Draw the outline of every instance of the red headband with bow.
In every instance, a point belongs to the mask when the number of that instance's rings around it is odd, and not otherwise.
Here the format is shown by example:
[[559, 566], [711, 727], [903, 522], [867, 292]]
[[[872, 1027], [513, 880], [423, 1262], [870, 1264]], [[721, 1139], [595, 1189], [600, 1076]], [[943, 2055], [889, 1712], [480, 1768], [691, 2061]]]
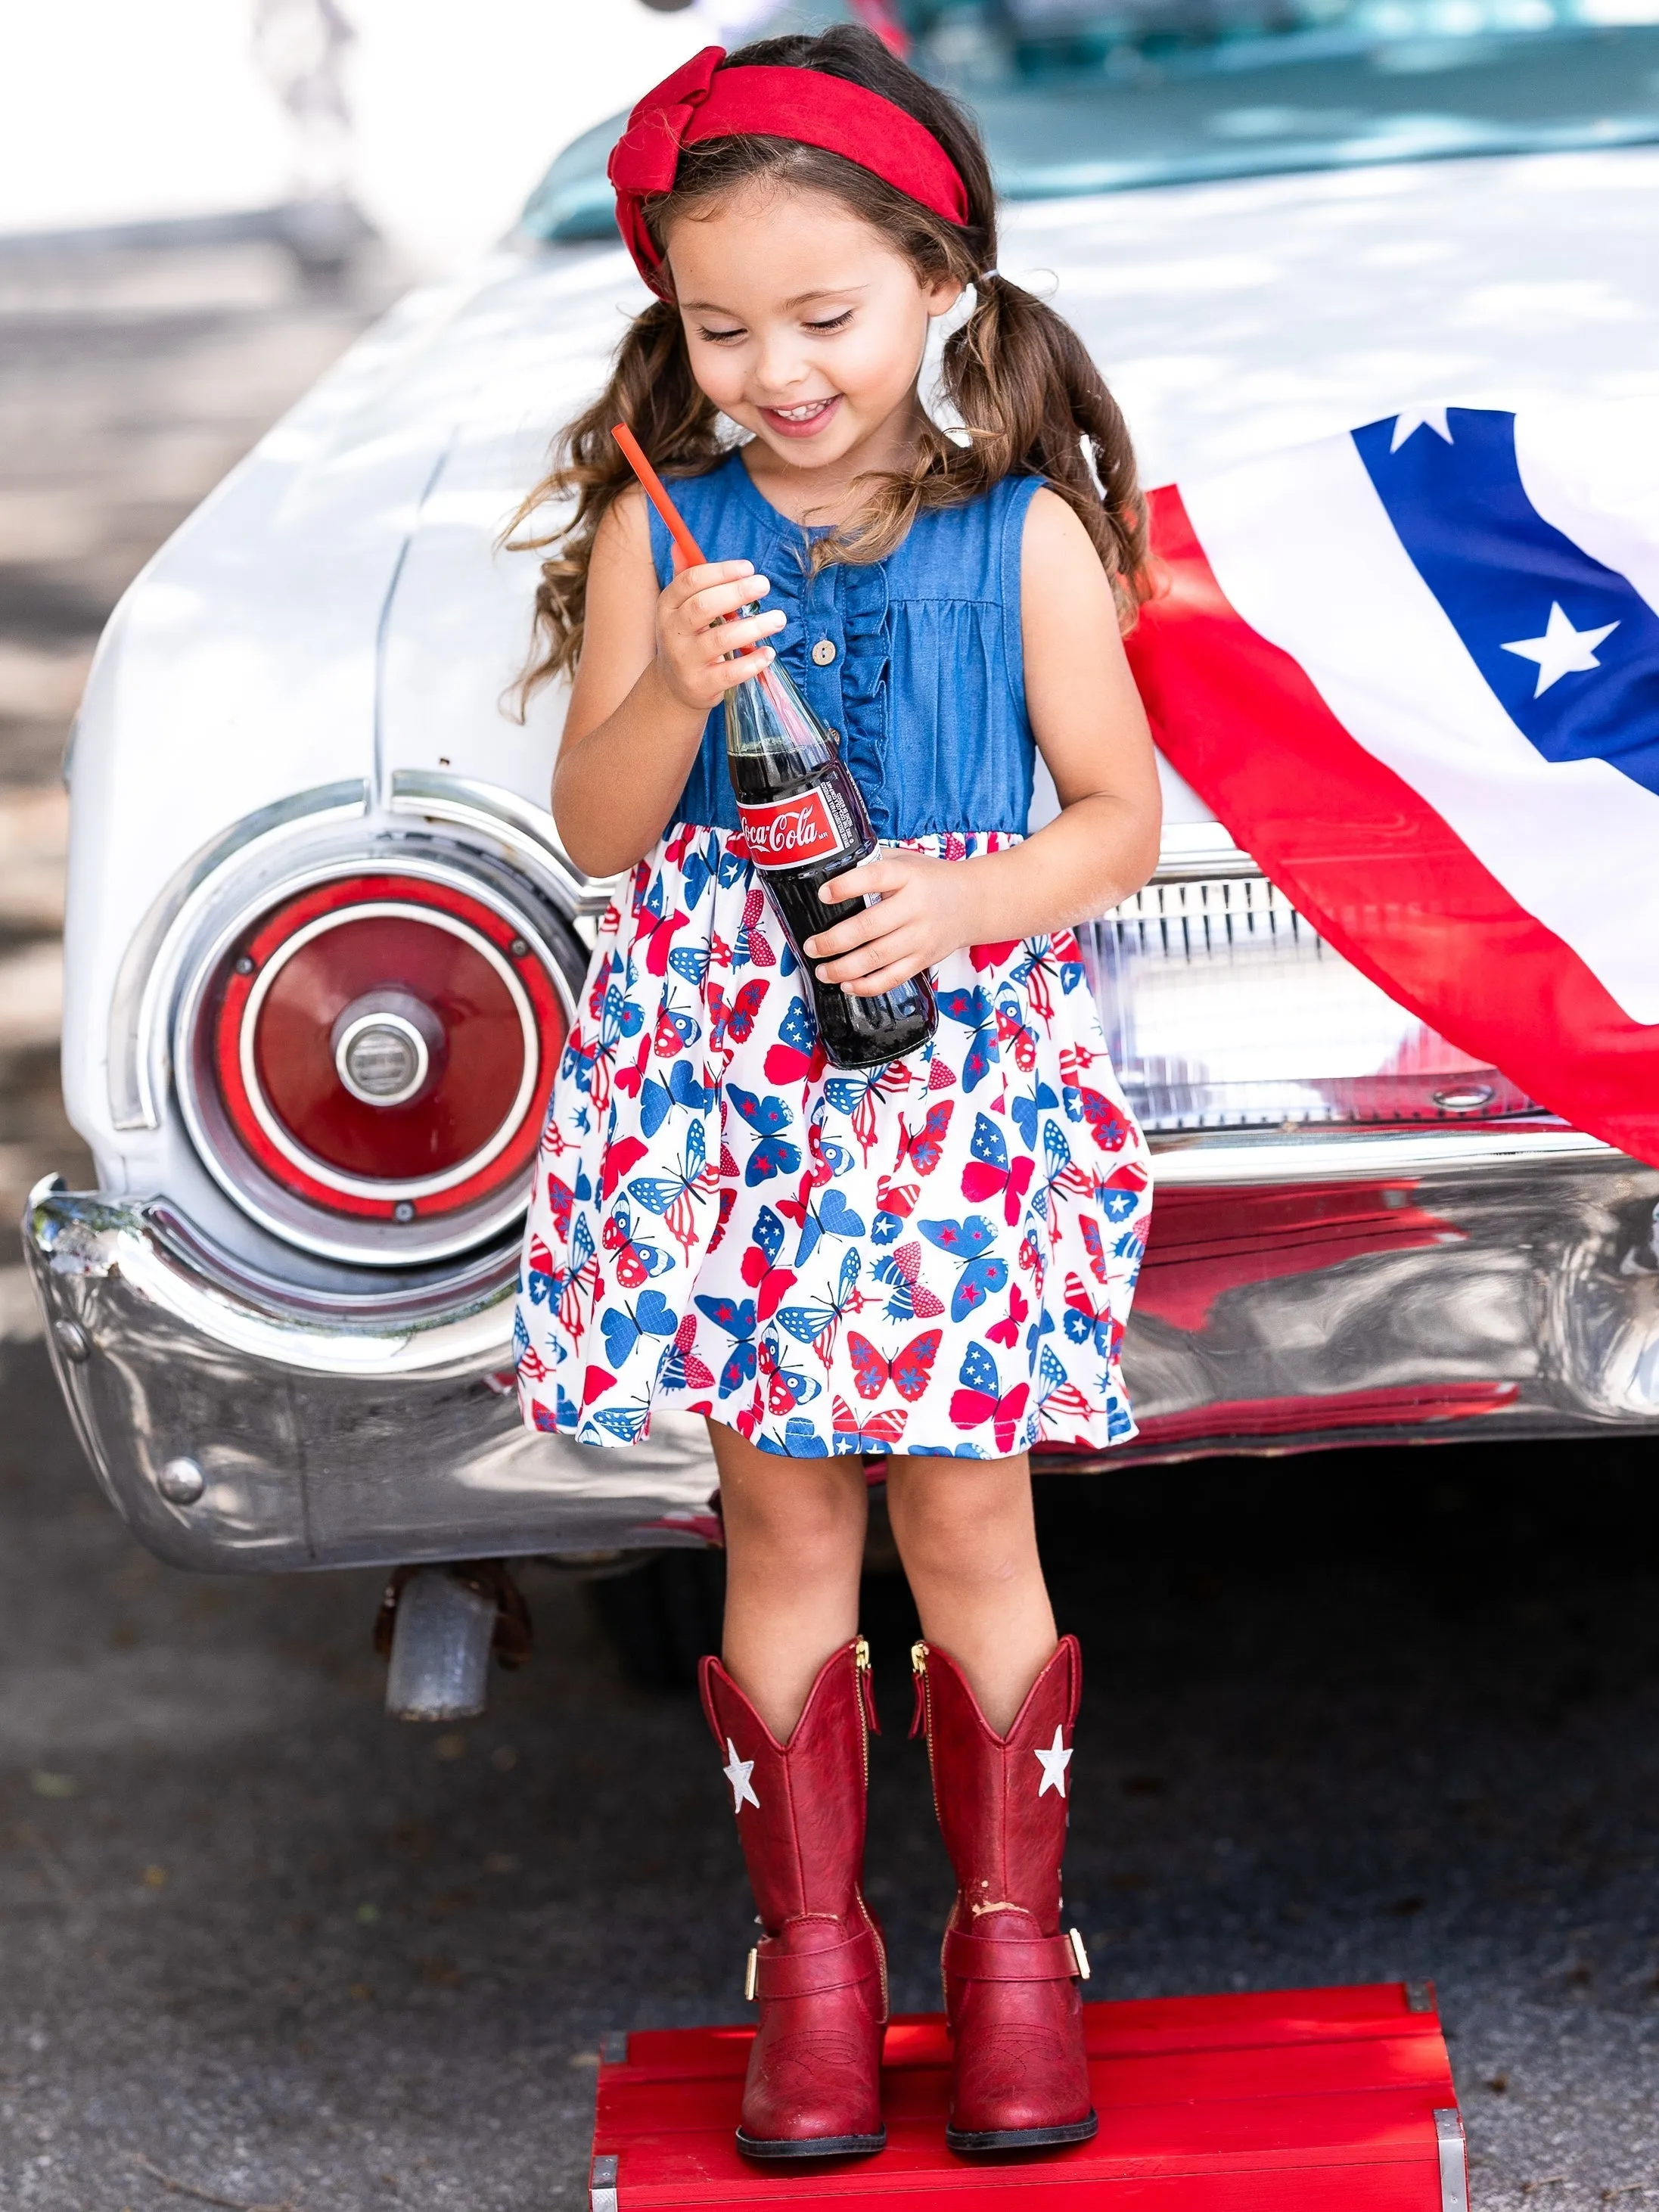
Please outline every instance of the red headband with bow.
[[780, 137], [831, 151], [865, 167], [945, 220], [961, 226], [969, 221], [967, 191], [960, 174], [939, 141], [908, 112], [875, 93], [818, 70], [785, 66], [721, 68], [725, 50], [709, 46], [670, 76], [637, 104], [608, 164], [619, 228], [642, 276], [655, 292], [667, 296], [658, 254], [643, 219], [645, 197], [672, 190], [682, 148], [719, 137], [745, 135]]

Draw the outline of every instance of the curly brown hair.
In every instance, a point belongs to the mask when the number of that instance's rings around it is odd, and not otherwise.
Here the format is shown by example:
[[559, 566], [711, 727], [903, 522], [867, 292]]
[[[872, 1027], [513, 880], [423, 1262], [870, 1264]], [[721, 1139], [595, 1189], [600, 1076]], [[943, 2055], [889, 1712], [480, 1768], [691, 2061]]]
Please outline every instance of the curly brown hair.
[[[928, 424], [907, 468], [876, 477], [857, 520], [813, 543], [810, 563], [880, 561], [895, 548], [920, 510], [963, 505], [1013, 471], [1041, 476], [1082, 520], [1110, 580], [1121, 626], [1127, 632], [1150, 590], [1145, 513], [1129, 434], [1121, 411], [1077, 332], [1038, 298], [996, 273], [995, 192], [977, 128], [957, 102], [904, 65], [867, 29], [840, 25], [822, 33], [763, 40], [731, 55], [724, 66], [789, 66], [821, 70], [880, 94], [918, 119], [945, 149], [966, 185], [969, 221], [953, 225], [845, 157], [794, 142], [754, 135], [713, 138], [682, 150], [672, 190], [647, 200], [644, 216], [660, 252], [672, 224], [744, 183], [764, 180], [829, 192], [868, 222], [906, 256], [924, 283], [948, 276], [976, 289], [975, 309], [944, 346], [941, 390], [963, 425], [960, 440]], [[510, 550], [543, 551], [532, 659], [517, 687], [521, 705], [541, 684], [576, 665], [582, 647], [588, 572], [597, 532], [607, 511], [634, 479], [610, 433], [625, 420], [665, 477], [704, 474], [726, 458], [715, 408], [694, 381], [678, 307], [656, 300], [635, 319], [619, 346], [604, 394], [556, 438], [549, 471], [525, 499], [505, 537]], [[574, 501], [574, 511], [544, 534], [515, 535], [544, 505]]]

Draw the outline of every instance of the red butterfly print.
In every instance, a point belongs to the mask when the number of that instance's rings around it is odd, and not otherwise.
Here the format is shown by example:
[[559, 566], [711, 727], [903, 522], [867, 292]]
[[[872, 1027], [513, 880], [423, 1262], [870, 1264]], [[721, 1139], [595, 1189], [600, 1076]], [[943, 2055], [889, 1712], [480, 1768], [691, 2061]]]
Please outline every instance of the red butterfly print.
[[1123, 1116], [1115, 1105], [1097, 1090], [1079, 1086], [1079, 1094], [1083, 1114], [1097, 1148], [1114, 1152], [1120, 1151], [1127, 1140], [1127, 1127]]
[[672, 1351], [665, 1362], [660, 1379], [665, 1387], [708, 1390], [714, 1386], [714, 1374], [693, 1350], [698, 1318], [690, 1311], [682, 1317], [673, 1340]]
[[585, 1371], [582, 1404], [586, 1406], [592, 1403], [615, 1383], [616, 1377], [606, 1370], [596, 1365], [589, 1365]]
[[857, 1414], [838, 1394], [832, 1401], [831, 1433], [839, 1449], [844, 1452], [896, 1448], [902, 1441], [909, 1414], [908, 1407], [892, 1407]]
[[991, 1424], [998, 1452], [1011, 1454], [1030, 1392], [1030, 1382], [1023, 1381], [1006, 1393], [999, 1395], [999, 1377], [994, 1360], [982, 1344], [969, 1344], [959, 1376], [963, 1385], [951, 1395], [949, 1416], [955, 1425], [964, 1430]]
[[1018, 1343], [1021, 1325], [1029, 1316], [1030, 1307], [1017, 1285], [1011, 1286], [1009, 1314], [1004, 1321], [988, 1328], [986, 1333], [988, 1340], [999, 1343], [1012, 1351]]
[[757, 1220], [754, 1240], [744, 1253], [741, 1262], [742, 1280], [756, 1291], [757, 1321], [769, 1321], [798, 1278], [793, 1272], [776, 1264], [782, 1243], [782, 1223], [770, 1207], [763, 1207]]
[[1006, 1223], [1011, 1227], [1018, 1224], [1024, 1199], [1031, 1185], [1035, 1164], [1030, 1154], [1023, 1154], [1010, 1164], [1006, 1139], [1001, 1129], [984, 1113], [976, 1114], [969, 1161], [963, 1170], [961, 1186], [963, 1197], [977, 1204], [1000, 1194], [1003, 1196]]
[[1082, 1240], [1089, 1256], [1091, 1269], [1097, 1280], [1103, 1285], [1108, 1281], [1103, 1242], [1098, 1225], [1090, 1215], [1079, 1212], [1078, 1218], [1078, 1225]]
[[854, 1385], [861, 1397], [875, 1399], [890, 1381], [902, 1397], [913, 1403], [925, 1394], [942, 1340], [943, 1332], [937, 1328], [921, 1333], [889, 1361], [858, 1330], [848, 1328], [845, 1340], [853, 1365]]
[[737, 1042], [745, 1042], [753, 1033], [756, 1019], [769, 987], [769, 980], [756, 977], [743, 986], [728, 1003], [717, 985], [711, 986], [711, 1004], [714, 994], [719, 994], [721, 1008], [715, 1019], [720, 1025], [717, 1043], [722, 1036]]
[[927, 1089], [931, 1092], [951, 1087], [956, 1080], [955, 1073], [945, 1059], [936, 1055], [930, 1065]]
[[876, 1202], [878, 1212], [891, 1216], [896, 1221], [909, 1218], [920, 1195], [920, 1185], [914, 1183], [898, 1184], [884, 1175], [878, 1179]]
[[877, 1261], [873, 1270], [874, 1279], [895, 1285], [885, 1308], [889, 1319], [901, 1322], [913, 1318], [927, 1320], [945, 1312], [944, 1303], [920, 1280], [921, 1243], [912, 1243], [899, 1247]]
[[603, 1224], [600, 1239], [605, 1249], [615, 1255], [617, 1280], [628, 1288], [639, 1288], [653, 1274], [663, 1271], [673, 1263], [659, 1248], [650, 1244], [635, 1233], [630, 1208], [621, 1200]]
[[602, 1168], [599, 1195], [602, 1203], [608, 1200], [623, 1176], [647, 1155], [648, 1146], [636, 1136], [617, 1138], [606, 1150]]
[[1036, 1063], [1037, 1041], [1035, 1032], [1020, 1019], [1013, 1008], [1003, 1003], [996, 1007], [995, 1018], [999, 1046], [1011, 1054], [1018, 1068], [1023, 1073], [1030, 1073]]
[[920, 1175], [927, 1176], [938, 1167], [956, 1102], [947, 1099], [929, 1109], [920, 1131], [914, 1133], [902, 1116], [899, 1117], [899, 1148], [893, 1172], [902, 1172], [908, 1158], [912, 1161]]
[[[727, 1180], [719, 1192], [716, 1221], [705, 1249], [711, 1255], [723, 1242], [734, 1208], [737, 1194], [734, 1180]], [[723, 1157], [721, 1172], [725, 1175], [725, 1164]]]
[[548, 1180], [548, 1200], [554, 1228], [561, 1241], [568, 1240], [574, 1201], [574, 1190], [559, 1178], [550, 1174]]
[[757, 884], [747, 893], [732, 963], [736, 969], [750, 963], [763, 967], [776, 966], [776, 955], [760, 926], [766, 905], [764, 892]]
[[673, 935], [690, 919], [684, 911], [677, 908], [666, 916], [653, 917], [641, 914], [635, 944], [647, 945], [646, 963], [648, 973], [659, 979], [665, 975]]
[[652, 1039], [649, 1036], [642, 1036], [634, 1062], [617, 1068], [614, 1078], [615, 1088], [625, 1095], [637, 1098], [642, 1085], [645, 1067], [650, 1055]]
[[1021, 942], [1017, 939], [988, 944], [971, 945], [969, 949], [973, 967], [979, 971], [1000, 966], [1007, 961]]

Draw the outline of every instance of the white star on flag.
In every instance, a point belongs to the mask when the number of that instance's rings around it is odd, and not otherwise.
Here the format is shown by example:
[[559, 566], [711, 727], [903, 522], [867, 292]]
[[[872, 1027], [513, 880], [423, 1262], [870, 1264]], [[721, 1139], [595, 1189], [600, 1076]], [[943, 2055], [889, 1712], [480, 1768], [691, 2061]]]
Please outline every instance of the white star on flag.
[[1038, 1793], [1039, 1797], [1053, 1788], [1064, 1798], [1066, 1794], [1066, 1774], [1073, 1753], [1063, 1745], [1063, 1729], [1057, 1725], [1052, 1745], [1047, 1748], [1036, 1747], [1034, 1754], [1042, 1765], [1042, 1777]]
[[1595, 651], [1620, 625], [1617, 621], [1583, 632], [1576, 630], [1559, 603], [1553, 603], [1543, 636], [1503, 644], [1504, 650], [1534, 661], [1539, 668], [1534, 698], [1539, 697], [1567, 673], [1593, 672], [1601, 665]]
[[1455, 442], [1447, 421], [1448, 407], [1443, 404], [1438, 407], [1401, 412], [1395, 418], [1389, 450], [1391, 453], [1398, 451], [1420, 427], [1427, 426], [1449, 445]]
[[744, 1802], [747, 1802], [759, 1810], [759, 1801], [750, 1780], [755, 1762], [740, 1759], [732, 1739], [728, 1736], [725, 1741], [729, 1761], [722, 1771], [733, 1790], [734, 1814], [739, 1812]]

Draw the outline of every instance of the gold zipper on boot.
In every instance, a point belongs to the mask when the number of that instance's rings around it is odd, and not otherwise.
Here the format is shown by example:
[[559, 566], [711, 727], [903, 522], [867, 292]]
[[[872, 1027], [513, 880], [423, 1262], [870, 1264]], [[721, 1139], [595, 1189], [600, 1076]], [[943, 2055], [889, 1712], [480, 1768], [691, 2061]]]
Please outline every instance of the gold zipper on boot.
[[[869, 1775], [869, 1724], [868, 1679], [871, 1668], [870, 1646], [861, 1633], [854, 1638], [855, 1690], [860, 1723], [860, 1740], [866, 1791], [867, 1799]], [[884, 2024], [890, 2010], [885, 1949], [863, 1895], [860, 1885], [855, 1892], [858, 1905], [866, 1924], [876, 1940]]]

